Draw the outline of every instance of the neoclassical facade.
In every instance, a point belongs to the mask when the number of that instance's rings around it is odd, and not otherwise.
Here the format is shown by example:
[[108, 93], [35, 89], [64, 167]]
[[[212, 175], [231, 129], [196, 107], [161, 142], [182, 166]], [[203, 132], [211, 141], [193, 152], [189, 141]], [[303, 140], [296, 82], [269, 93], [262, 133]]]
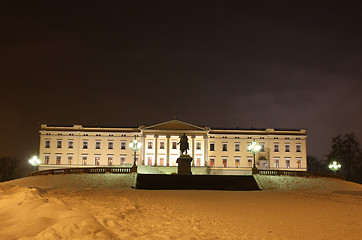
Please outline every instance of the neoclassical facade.
[[69, 127], [41, 125], [40, 136], [40, 148], [39, 157], [41, 161], [39, 170], [54, 168], [107, 166], [119, 166], [133, 163], [133, 152], [129, 147], [129, 142], [135, 138], [142, 142], [142, 147], [137, 153], [137, 161], [139, 165], [147, 165], [159, 168], [177, 166], [176, 161], [180, 154], [178, 143], [181, 135], [185, 133], [189, 141], [189, 149], [188, 154], [193, 157], [193, 166], [214, 169], [239, 169], [250, 170], [253, 164], [253, 154], [247, 150], [247, 146], [255, 141], [262, 146], [261, 151], [256, 154], [256, 164], [259, 169], [274, 169], [306, 171], [306, 129], [217, 129], [197, 126], [177, 120], [172, 120], [151, 126], [141, 126], [137, 128], [122, 128], [88, 127], [77, 125]]

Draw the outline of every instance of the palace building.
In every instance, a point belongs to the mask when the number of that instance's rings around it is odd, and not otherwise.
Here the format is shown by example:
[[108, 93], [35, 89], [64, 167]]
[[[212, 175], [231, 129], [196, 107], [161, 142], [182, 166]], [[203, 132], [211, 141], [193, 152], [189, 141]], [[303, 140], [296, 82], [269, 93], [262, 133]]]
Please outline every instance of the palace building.
[[88, 127], [80, 125], [68, 126], [49, 126], [42, 123], [40, 133], [40, 146], [39, 157], [41, 161], [39, 170], [62, 168], [106, 166], [121, 166], [127, 164], [133, 164], [133, 153], [128, 144], [135, 138], [142, 142], [142, 147], [137, 152], [137, 164], [153, 166], [158, 169], [176, 167], [176, 161], [180, 154], [178, 143], [181, 135], [185, 133], [188, 138], [190, 149], [188, 153], [193, 159], [192, 166], [208, 169], [208, 173], [237, 174], [244, 174], [251, 171], [253, 164], [253, 153], [247, 150], [248, 145], [254, 141], [261, 146], [261, 150], [256, 155], [256, 164], [259, 169], [274, 169], [307, 171], [306, 152], [306, 129], [300, 129], [223, 129], [197, 126], [177, 120], [173, 120], [150, 126], [143, 126], [131, 128], [113, 127]]

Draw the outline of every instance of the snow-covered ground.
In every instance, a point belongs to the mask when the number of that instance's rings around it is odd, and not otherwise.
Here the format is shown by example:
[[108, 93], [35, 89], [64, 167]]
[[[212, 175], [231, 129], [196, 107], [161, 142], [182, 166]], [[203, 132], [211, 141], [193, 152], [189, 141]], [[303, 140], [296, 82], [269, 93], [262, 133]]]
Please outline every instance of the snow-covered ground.
[[173, 191], [137, 190], [129, 188], [134, 184], [134, 175], [110, 174], [76, 174], [72, 175], [46, 176], [29, 177], [0, 184], [0, 239], [169, 239], [362, 239], [362, 185], [335, 179], [265, 176], [258, 176], [258, 181], [263, 187], [264, 191]]

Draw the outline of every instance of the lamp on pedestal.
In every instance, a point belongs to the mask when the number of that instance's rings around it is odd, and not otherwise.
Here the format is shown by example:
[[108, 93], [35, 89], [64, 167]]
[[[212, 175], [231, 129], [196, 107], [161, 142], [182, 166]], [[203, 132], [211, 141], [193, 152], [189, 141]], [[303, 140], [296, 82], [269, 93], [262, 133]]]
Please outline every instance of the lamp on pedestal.
[[129, 147], [130, 147], [133, 152], [134, 150], [134, 160], [133, 165], [131, 169], [131, 172], [137, 172], [136, 156], [136, 152], [142, 147], [142, 143], [136, 139], [136, 136], [133, 141], [132, 139], [131, 143], [130, 141]]

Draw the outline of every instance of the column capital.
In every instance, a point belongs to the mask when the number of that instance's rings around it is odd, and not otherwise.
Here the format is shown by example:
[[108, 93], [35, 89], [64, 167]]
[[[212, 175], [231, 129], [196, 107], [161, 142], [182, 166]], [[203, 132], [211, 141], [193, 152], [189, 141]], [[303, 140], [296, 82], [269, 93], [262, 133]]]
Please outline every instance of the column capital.
[[208, 139], [208, 136], [206, 135], [203, 136], [204, 139]]
[[154, 135], [154, 138], [158, 138], [158, 135]]
[[197, 136], [193, 135], [192, 134], [191, 138], [195, 138]]
[[169, 139], [170, 137], [170, 135], [166, 135], [166, 138]]

